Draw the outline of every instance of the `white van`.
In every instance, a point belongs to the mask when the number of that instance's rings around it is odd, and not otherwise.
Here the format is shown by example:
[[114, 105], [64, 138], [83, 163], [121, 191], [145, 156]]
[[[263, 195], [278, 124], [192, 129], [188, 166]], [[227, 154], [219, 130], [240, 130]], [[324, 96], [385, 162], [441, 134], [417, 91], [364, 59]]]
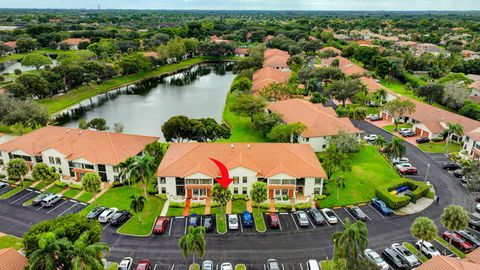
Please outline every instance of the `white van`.
[[317, 260], [311, 259], [309, 261], [308, 259], [307, 266], [307, 270], [320, 270], [319, 264]]
[[48, 196], [44, 198], [43, 198], [41, 202], [42, 206], [46, 207], [50, 207], [54, 205], [56, 203], [61, 199], [63, 195], [59, 194], [53, 194]]

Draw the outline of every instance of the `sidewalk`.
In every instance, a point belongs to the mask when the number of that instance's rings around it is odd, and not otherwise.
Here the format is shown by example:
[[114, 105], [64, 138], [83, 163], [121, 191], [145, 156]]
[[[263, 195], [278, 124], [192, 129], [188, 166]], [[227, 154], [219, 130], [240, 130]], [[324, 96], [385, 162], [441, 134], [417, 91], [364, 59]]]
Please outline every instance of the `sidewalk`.
[[190, 207], [191, 199], [187, 198], [185, 202], [185, 207], [183, 212], [183, 216], [187, 216], [189, 215]]
[[226, 214], [231, 214], [232, 210], [232, 202], [233, 201], [229, 200], [226, 205]]
[[273, 198], [271, 198], [269, 204], [270, 204], [270, 208], [269, 210], [270, 212], [274, 212], [276, 211], [275, 206], [275, 202]]
[[85, 192], [85, 190], [81, 190], [80, 192], [73, 197], [73, 199], [77, 199], [82, 196]]
[[419, 199], [418, 199], [416, 203], [417, 204], [410, 203], [406, 206], [402, 208], [395, 210], [395, 214], [400, 215], [408, 215], [417, 213], [421, 212], [431, 205], [434, 201], [433, 199], [425, 198], [427, 197], [423, 197]]
[[168, 199], [165, 203], [160, 215], [161, 216], [166, 216], [169, 208], [169, 204], [170, 202]]
[[246, 207], [248, 212], [253, 212], [253, 206], [252, 208], [253, 203], [252, 200], [250, 200], [246, 202]]
[[210, 214], [211, 210], [211, 198], [209, 197], [207, 197], [205, 203], [205, 210], [204, 214], [206, 215]]
[[[103, 186], [100, 192], [98, 193], [97, 193], [96, 197], [97, 199], [106, 192], [108, 191], [111, 186], [109, 186], [111, 185], [105, 182], [102, 183]], [[95, 196], [87, 202], [90, 204], [93, 203], [95, 200]]]

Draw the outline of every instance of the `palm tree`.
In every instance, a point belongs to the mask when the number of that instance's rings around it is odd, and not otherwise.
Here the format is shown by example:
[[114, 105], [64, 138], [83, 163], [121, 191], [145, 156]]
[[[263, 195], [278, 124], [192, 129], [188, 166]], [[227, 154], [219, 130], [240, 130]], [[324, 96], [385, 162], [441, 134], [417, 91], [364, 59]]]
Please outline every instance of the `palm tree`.
[[85, 232], [73, 243], [72, 258], [72, 270], [100, 270], [105, 269], [101, 260], [104, 252], [108, 252], [109, 248], [106, 243], [100, 242], [89, 244], [90, 232]]
[[400, 138], [396, 137], [393, 137], [391, 141], [387, 146], [387, 155], [391, 158], [400, 158], [405, 155], [406, 152], [406, 148], [403, 144], [404, 140]]
[[354, 108], [350, 108], [347, 112], [347, 116], [350, 118], [354, 120], [360, 121], [365, 119], [367, 115], [367, 109], [364, 107], [356, 107]]
[[143, 210], [145, 206], [146, 198], [143, 196], [135, 195], [131, 195], [130, 198], [131, 200], [130, 209], [135, 212], [138, 216], [138, 219], [141, 224], [141, 218], [139, 212], [140, 214]]
[[202, 259], [205, 255], [206, 247], [205, 228], [200, 226], [196, 227], [189, 226], [187, 234], [181, 237], [178, 243], [180, 250], [181, 248], [182, 255], [186, 260], [189, 255], [192, 255], [193, 264], [195, 264], [195, 255]]
[[132, 164], [128, 168], [129, 173], [130, 175], [142, 180], [144, 187], [144, 197], [148, 200], [147, 191], [147, 187], [155, 172], [157, 168], [154, 157], [147, 155], [142, 156], [135, 156]]
[[421, 241], [421, 246], [423, 246], [423, 242], [426, 241], [432, 241], [436, 236], [438, 232], [437, 226], [435, 224], [430, 218], [424, 217], [419, 217], [415, 219], [415, 220], [412, 224], [411, 228], [411, 232], [413, 236]]
[[[468, 226], [469, 216], [467, 211], [465, 211], [463, 207], [458, 205], [450, 205], [444, 209], [443, 213], [441, 216], [441, 222], [443, 226], [447, 228], [450, 232], [459, 230], [463, 230]], [[451, 241], [453, 237], [450, 237], [449, 242], [449, 246], [451, 246]]]
[[45, 191], [45, 187], [47, 182], [52, 182], [55, 178], [55, 172], [54, 168], [50, 168], [49, 166], [44, 163], [39, 162], [35, 165], [32, 172], [32, 177], [33, 177], [35, 181], [40, 181], [42, 184], [42, 190]]
[[267, 200], [267, 196], [268, 190], [267, 186], [265, 182], [256, 182], [252, 184], [252, 188], [250, 192], [250, 196], [252, 200], [256, 203], [258, 211], [260, 208], [260, 204], [266, 200]]
[[444, 131], [442, 135], [446, 138], [446, 141], [444, 153], [447, 153], [448, 149], [448, 146], [451, 139], [452, 135], [463, 136], [463, 126], [459, 124], [451, 123], [447, 123], [447, 127]]
[[342, 177], [336, 177], [333, 181], [335, 184], [337, 188], [336, 197], [338, 202], [339, 199], [339, 191], [340, 189], [344, 189], [346, 187], [345, 184], [345, 179]]
[[129, 186], [131, 186], [132, 179], [131, 175], [131, 171], [130, 169], [132, 165], [133, 165], [135, 161], [134, 157], [128, 157], [125, 161], [121, 162], [118, 166], [120, 169], [119, 179], [121, 179], [121, 181], [127, 181]]
[[382, 135], [378, 135], [377, 139], [374, 141], [374, 145], [376, 145], [380, 147], [381, 148], [383, 148], [386, 144], [387, 146], [387, 143], [385, 139]]
[[85, 191], [89, 192], [94, 194], [94, 206], [96, 206], [96, 204], [97, 194], [101, 187], [101, 180], [100, 176], [97, 173], [91, 172], [84, 174], [81, 180], [82, 186]]
[[347, 260], [347, 266], [351, 266], [346, 269], [356, 269], [351, 267], [360, 257], [363, 251], [367, 248], [368, 244], [368, 231], [366, 226], [364, 222], [360, 221], [351, 224], [349, 219], [347, 217], [344, 222], [344, 230], [335, 232], [332, 237], [334, 244], [334, 254], [338, 256], [338, 258]]
[[59, 239], [55, 233], [51, 232], [48, 232], [41, 235], [38, 241], [38, 249], [31, 253], [28, 259], [28, 270], [51, 270], [62, 269], [64, 265], [68, 260], [68, 252], [71, 248], [71, 242], [65, 238]]
[[29, 171], [29, 167], [27, 163], [22, 159], [18, 158], [14, 158], [7, 163], [7, 171], [9, 178], [14, 179], [18, 179], [22, 184], [23, 178]]

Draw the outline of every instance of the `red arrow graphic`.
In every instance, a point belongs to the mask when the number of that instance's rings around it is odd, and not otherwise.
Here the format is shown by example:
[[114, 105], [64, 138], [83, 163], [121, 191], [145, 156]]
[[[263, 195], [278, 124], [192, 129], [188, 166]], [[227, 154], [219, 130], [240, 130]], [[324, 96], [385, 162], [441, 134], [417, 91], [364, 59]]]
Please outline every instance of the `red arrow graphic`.
[[222, 177], [214, 179], [224, 188], [226, 188], [233, 182], [233, 178], [229, 178], [229, 174], [228, 170], [224, 164], [216, 159], [210, 158], [216, 165], [219, 169]]

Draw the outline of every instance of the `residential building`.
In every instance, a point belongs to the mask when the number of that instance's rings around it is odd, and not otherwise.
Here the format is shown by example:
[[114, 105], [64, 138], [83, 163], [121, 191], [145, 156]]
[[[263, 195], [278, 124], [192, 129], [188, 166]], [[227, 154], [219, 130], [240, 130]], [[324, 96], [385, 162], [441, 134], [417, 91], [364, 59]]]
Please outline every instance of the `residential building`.
[[217, 44], [223, 43], [227, 43], [228, 44], [233, 42], [231, 40], [227, 40], [222, 37], [219, 37], [215, 35], [211, 36], [210, 37], [210, 41]]
[[328, 51], [333, 53], [337, 55], [341, 55], [342, 51], [340, 49], [330, 46], [328, 47], [324, 47], [326, 48], [319, 49], [319, 52], [326, 52]]
[[129, 157], [142, 154], [143, 150], [147, 144], [157, 141], [158, 137], [145, 136], [117, 133], [52, 126], [47, 126], [16, 138], [7, 142], [0, 144], [0, 159], [5, 165], [10, 159], [17, 158], [22, 158], [32, 167], [37, 163], [42, 162], [54, 168], [57, 172], [61, 174], [64, 181], [80, 181], [82, 176], [88, 172], [97, 172], [104, 181], [112, 182], [119, 179], [119, 171], [117, 166]]
[[369, 71], [359, 66], [348, 59], [344, 57], [340, 56], [338, 56], [329, 58], [323, 60], [322, 65], [325, 66], [331, 66], [334, 61], [334, 60], [338, 60], [338, 67], [345, 75], [350, 76], [357, 76], [366, 75], [370, 72]]
[[441, 54], [450, 55], [450, 53], [442, 48], [434, 44], [428, 43], [421, 43], [416, 45], [416, 55], [419, 56], [425, 53], [430, 53], [436, 56]]
[[220, 171], [211, 158], [215, 159], [223, 163], [228, 168], [229, 176], [233, 181], [228, 188], [235, 194], [249, 194], [253, 183], [260, 181], [265, 182], [268, 187], [268, 197], [273, 198], [286, 196], [290, 198], [295, 198], [300, 195], [309, 196], [322, 193], [322, 184], [326, 175], [318, 159], [310, 146], [302, 144], [275, 143], [171, 143], [156, 173], [158, 184], [158, 190], [160, 194], [166, 194], [168, 198], [177, 200], [190, 199], [202, 199], [210, 197], [210, 189], [214, 184], [216, 178], [220, 177]]
[[69, 46], [69, 50], [79, 50], [78, 45], [83, 42], [87, 42], [90, 43], [90, 39], [86, 38], [69, 38], [60, 42], [59, 44], [66, 44]]
[[386, 100], [384, 101], [388, 102], [393, 100], [397, 98], [399, 96], [398, 95], [378, 82], [374, 79], [364, 76], [363, 76], [359, 78], [359, 79], [364, 86], [366, 87], [368, 92], [371, 93], [377, 92], [378, 90], [383, 89], [387, 92]]
[[14, 248], [3, 248], [5, 249], [0, 249], [0, 269], [9, 270], [25, 270], [28, 264], [28, 259]]
[[277, 49], [266, 49], [264, 53], [264, 58], [263, 67], [271, 67], [271, 68], [285, 71], [289, 70], [289, 66], [287, 62], [289, 61], [290, 55], [288, 52]]
[[247, 48], [236, 48], [235, 51], [235, 55], [241, 57], [248, 57], [249, 55], [249, 49]]
[[283, 83], [287, 82], [291, 75], [291, 71], [285, 71], [277, 69], [274, 69], [270, 67], [266, 66], [261, 69], [257, 70], [253, 75], [252, 82], [252, 93], [256, 94], [256, 93], [274, 83]]
[[478, 248], [470, 253], [466, 255], [465, 259], [460, 259], [456, 257], [444, 256], [435, 256], [415, 269], [420, 270], [467, 270], [465, 269], [472, 270], [480, 270], [480, 249]]
[[17, 52], [17, 42], [15, 41], [7, 41], [9, 42], [4, 42], [4, 45], [11, 48], [12, 52]]
[[362, 131], [356, 128], [352, 123], [349, 118], [343, 117], [338, 117], [335, 111], [332, 107], [325, 107], [321, 104], [314, 104], [308, 101], [300, 99], [291, 99], [270, 103], [267, 108], [269, 112], [275, 112], [281, 115], [283, 122], [289, 124], [299, 122], [306, 126], [306, 130], [297, 138], [292, 138], [292, 142], [297, 142], [301, 144], [309, 144], [315, 152], [325, 151], [330, 142], [331, 138], [336, 136], [342, 132], [358, 136]]

